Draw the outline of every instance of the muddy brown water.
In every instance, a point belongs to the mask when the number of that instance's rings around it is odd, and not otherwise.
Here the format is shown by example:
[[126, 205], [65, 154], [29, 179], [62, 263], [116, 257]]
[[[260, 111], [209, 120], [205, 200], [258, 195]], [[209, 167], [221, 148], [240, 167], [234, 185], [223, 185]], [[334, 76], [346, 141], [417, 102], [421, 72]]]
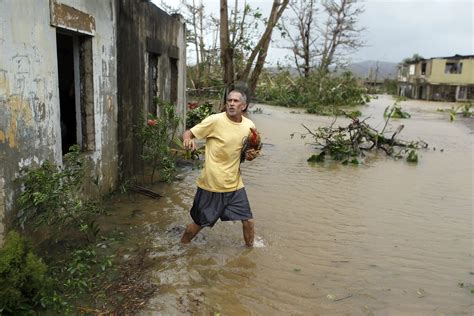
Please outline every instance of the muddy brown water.
[[[401, 107], [413, 115], [409, 120], [393, 120], [387, 130], [395, 130], [400, 123], [405, 125], [401, 139], [422, 139], [430, 144], [430, 149], [419, 152], [420, 162], [416, 165], [390, 159], [381, 154], [367, 159], [365, 164], [352, 166], [330, 163], [311, 165], [306, 160], [314, 151], [309, 138], [302, 139], [298, 133], [304, 133], [301, 123], [312, 128], [329, 124], [332, 120], [291, 109], [256, 104], [264, 113], [249, 115], [263, 135], [263, 154], [259, 159], [242, 164], [242, 173], [256, 222], [256, 248], [244, 248], [240, 223], [218, 222], [213, 229], [204, 229], [189, 246], [180, 246], [179, 241], [184, 225], [190, 221], [188, 213], [195, 191], [195, 179], [200, 171], [187, 166], [182, 171], [182, 180], [168, 185], [156, 185], [153, 189], [165, 196], [159, 200], [138, 196], [120, 197], [113, 206], [115, 210], [108, 223], [126, 234], [126, 242], [119, 255], [126, 259], [127, 253], [139, 248], [149, 248], [149, 278], [159, 288], [140, 315], [175, 315], [186, 314], [209, 315], [355, 315], [427, 315], [474, 314], [474, 295], [470, 290], [474, 283], [473, 238], [473, 119], [461, 119], [450, 123], [448, 113], [437, 112], [437, 108], [449, 108], [453, 104], [412, 101], [404, 101]], [[383, 110], [394, 102], [389, 96], [381, 96], [360, 109], [371, 125], [380, 129], [383, 125]]]

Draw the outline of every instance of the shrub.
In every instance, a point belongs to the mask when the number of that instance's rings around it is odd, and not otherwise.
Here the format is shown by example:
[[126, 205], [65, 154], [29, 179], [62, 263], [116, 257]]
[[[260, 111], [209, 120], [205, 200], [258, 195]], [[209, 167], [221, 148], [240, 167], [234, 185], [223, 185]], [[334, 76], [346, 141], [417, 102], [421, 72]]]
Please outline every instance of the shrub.
[[176, 112], [175, 105], [156, 99], [160, 113], [160, 115], [148, 114], [146, 122], [135, 128], [135, 134], [142, 143], [143, 149], [142, 158], [146, 163], [150, 163], [152, 167], [151, 180], [153, 183], [154, 173], [158, 170], [161, 181], [172, 181], [176, 170], [173, 156], [170, 149], [170, 146], [174, 139], [177, 128], [179, 125], [180, 119]]
[[46, 295], [49, 282], [47, 275], [46, 277], [47, 268], [46, 264], [32, 252], [30, 245], [15, 231], [11, 231], [7, 234], [5, 243], [0, 250], [0, 314], [20, 314], [32, 313], [33, 309], [41, 306], [41, 302]]
[[313, 73], [307, 78], [300, 77], [295, 79], [287, 72], [283, 72], [272, 76], [268, 76], [267, 82], [261, 83], [257, 91], [257, 97], [266, 102], [289, 107], [303, 107], [307, 108], [309, 113], [314, 113], [326, 115], [331, 115], [335, 113], [334, 107], [361, 105], [365, 103], [369, 100], [364, 88], [359, 85], [351, 73], [348, 72], [338, 76], [328, 75], [322, 75], [317, 73]]
[[200, 105], [196, 103], [192, 103], [188, 104], [188, 109], [186, 117], [186, 128], [190, 128], [201, 122], [203, 119], [215, 113], [213, 109], [213, 105], [208, 102], [206, 102]]
[[71, 147], [70, 152], [64, 156], [64, 166], [60, 167], [48, 161], [43, 162], [38, 168], [25, 168], [21, 170], [21, 175], [19, 179], [22, 183], [23, 189], [18, 200], [20, 211], [18, 216], [21, 226], [28, 222], [33, 222], [37, 228], [46, 225], [56, 230], [61, 230], [66, 227], [72, 227], [85, 234], [88, 240], [95, 237], [98, 232], [98, 227], [92, 222], [88, 222], [90, 216], [99, 214], [102, 210], [95, 201], [82, 198], [80, 194], [80, 189], [83, 182], [85, 171], [85, 161], [79, 150], [79, 147], [76, 145]]

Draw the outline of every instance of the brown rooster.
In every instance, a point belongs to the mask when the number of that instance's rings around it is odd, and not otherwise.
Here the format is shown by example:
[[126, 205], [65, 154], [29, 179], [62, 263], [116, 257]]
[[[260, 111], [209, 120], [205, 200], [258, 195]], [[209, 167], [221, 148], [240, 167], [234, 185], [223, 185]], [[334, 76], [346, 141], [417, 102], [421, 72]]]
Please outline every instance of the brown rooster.
[[241, 162], [245, 161], [245, 154], [247, 150], [252, 149], [256, 150], [257, 151], [261, 149], [262, 145], [260, 133], [258, 132], [256, 128], [250, 128], [249, 134], [248, 135], [244, 140], [242, 149], [241, 154]]
[[258, 132], [256, 128], [250, 128], [250, 131], [248, 135], [247, 142], [247, 149], [251, 149], [260, 150], [262, 146], [260, 133]]

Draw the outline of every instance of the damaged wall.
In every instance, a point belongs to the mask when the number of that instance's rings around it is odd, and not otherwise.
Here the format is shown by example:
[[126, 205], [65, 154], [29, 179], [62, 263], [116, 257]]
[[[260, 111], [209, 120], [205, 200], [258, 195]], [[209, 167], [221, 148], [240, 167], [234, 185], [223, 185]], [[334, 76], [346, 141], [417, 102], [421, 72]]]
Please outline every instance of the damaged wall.
[[[474, 84], [474, 57], [469, 58], [451, 59], [432, 59], [432, 71], [430, 75], [430, 83], [437, 84]], [[449, 74], [445, 72], [446, 64], [450, 62], [458, 63], [462, 64], [462, 69], [461, 73]]]
[[157, 113], [152, 103], [153, 96], [157, 95], [163, 100], [176, 103], [177, 111], [182, 118], [180, 132], [184, 131], [185, 117], [185, 83], [186, 59], [185, 26], [178, 16], [170, 16], [152, 3], [139, 0], [117, 0], [118, 32], [118, 61], [120, 66], [118, 70], [119, 104], [119, 149], [122, 177], [127, 178], [132, 177], [141, 171], [140, 157], [141, 147], [133, 134], [133, 127], [139, 124], [143, 124], [146, 113]]
[[[116, 25], [115, 0], [90, 1], [86, 0], [64, 0], [60, 1], [48, 0], [1, 0], [0, 5], [0, 197], [0, 202], [4, 202], [4, 206], [0, 203], [0, 219], [14, 210], [16, 198], [18, 194], [18, 185], [14, 183], [21, 167], [40, 163], [46, 159], [61, 165], [63, 152], [62, 141], [66, 138], [62, 134], [66, 128], [66, 124], [60, 124], [66, 111], [75, 114], [78, 123], [71, 129], [80, 142], [84, 141], [83, 147], [86, 154], [91, 159], [95, 175], [99, 179], [100, 187], [103, 192], [111, 190], [117, 185], [117, 138]], [[58, 62], [58, 46], [74, 47], [74, 54], [71, 58], [69, 76], [74, 76], [75, 84], [70, 89], [75, 91], [75, 102], [87, 105], [86, 112], [82, 118], [79, 109], [68, 110], [60, 105], [60, 82], [58, 71], [61, 67], [61, 57]], [[65, 44], [58, 37], [58, 32], [71, 41]], [[79, 75], [86, 77], [88, 81], [79, 83]], [[4, 226], [0, 224], [0, 236]]]

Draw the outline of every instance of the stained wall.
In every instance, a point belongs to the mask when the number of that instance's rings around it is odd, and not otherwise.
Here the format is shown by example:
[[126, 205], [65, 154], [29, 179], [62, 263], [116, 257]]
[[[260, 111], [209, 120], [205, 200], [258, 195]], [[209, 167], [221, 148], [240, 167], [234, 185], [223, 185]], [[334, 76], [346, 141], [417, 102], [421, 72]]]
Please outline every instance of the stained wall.
[[[153, 110], [152, 101], [154, 95], [165, 101], [169, 101], [175, 103], [177, 111], [182, 119], [179, 133], [184, 130], [185, 109], [186, 59], [185, 25], [180, 16], [170, 16], [150, 2], [138, 0], [119, 0], [117, 5], [118, 17], [118, 59], [120, 66], [118, 70], [119, 104], [119, 152], [121, 164], [121, 177], [130, 178], [141, 172], [142, 165], [140, 161], [141, 147], [133, 132], [135, 125], [143, 124], [145, 116], [149, 112], [159, 113], [159, 109]], [[151, 73], [156, 68], [156, 74]]]
[[89, 89], [94, 92], [90, 96], [90, 124], [87, 128], [92, 135], [93, 146], [83, 149], [91, 164], [91, 176], [99, 179], [99, 187], [102, 192], [110, 191], [116, 186], [118, 171], [117, 138], [117, 87], [116, 4], [115, 0], [90, 1], [86, 0], [64, 0], [60, 1], [46, 0], [1, 0], [0, 5], [0, 210], [0, 236], [2, 236], [3, 225], [16, 206], [15, 202], [19, 192], [19, 187], [15, 180], [18, 176], [20, 168], [39, 164], [47, 159], [62, 165], [61, 133], [58, 72], [57, 43], [56, 35], [58, 30], [89, 39], [91, 48], [89, 70], [91, 79]]

